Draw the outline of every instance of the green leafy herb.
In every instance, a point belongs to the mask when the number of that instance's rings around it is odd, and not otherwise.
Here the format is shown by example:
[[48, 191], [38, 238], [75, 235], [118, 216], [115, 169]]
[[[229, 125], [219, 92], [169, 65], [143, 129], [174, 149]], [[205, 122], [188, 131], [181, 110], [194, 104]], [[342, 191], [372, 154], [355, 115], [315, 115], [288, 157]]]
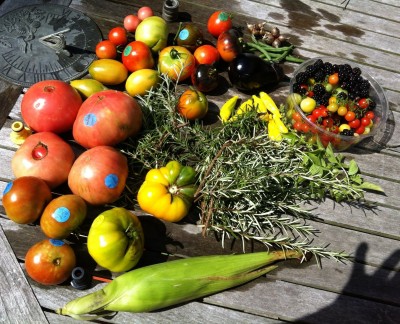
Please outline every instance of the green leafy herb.
[[[140, 99], [145, 115], [145, 127], [139, 137], [126, 143], [122, 151], [129, 156], [132, 172], [141, 180], [147, 170], [165, 164], [169, 161], [175, 159], [186, 165], [193, 166], [198, 174], [199, 188], [195, 196], [199, 216], [198, 222], [206, 234], [211, 231], [220, 237], [223, 243], [226, 237], [263, 242], [268, 247], [279, 247], [286, 250], [299, 250], [305, 254], [311, 253], [318, 257], [328, 257], [343, 261], [348, 257], [346, 253], [330, 251], [327, 246], [313, 246], [313, 239], [318, 231], [306, 222], [314, 217], [310, 211], [300, 208], [300, 204], [312, 201], [323, 201], [327, 196], [337, 201], [353, 201], [363, 199], [364, 189], [383, 190], [378, 186], [362, 181], [356, 161], [345, 162], [342, 155], [334, 153], [331, 147], [324, 148], [321, 143], [311, 146], [300, 137], [292, 133], [286, 135], [281, 142], [271, 141], [268, 136], [265, 123], [257, 117], [256, 113], [249, 111], [233, 122], [223, 124], [215, 123], [210, 127], [199, 122], [189, 122], [174, 111], [180, 90], [165, 77], [161, 86]], [[127, 196], [135, 203], [136, 186], [132, 183]]]

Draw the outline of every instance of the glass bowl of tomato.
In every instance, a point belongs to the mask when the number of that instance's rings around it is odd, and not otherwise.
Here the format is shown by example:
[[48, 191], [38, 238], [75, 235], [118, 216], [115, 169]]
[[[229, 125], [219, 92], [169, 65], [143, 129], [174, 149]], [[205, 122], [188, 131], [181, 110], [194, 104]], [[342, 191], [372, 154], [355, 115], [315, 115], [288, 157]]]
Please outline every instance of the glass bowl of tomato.
[[372, 137], [383, 131], [387, 119], [388, 109], [388, 103], [383, 89], [366, 71], [354, 62], [338, 58], [321, 56], [313, 58], [304, 62], [296, 69], [290, 82], [289, 95], [286, 101], [286, 108], [287, 116], [292, 128], [306, 137], [311, 143], [318, 139], [325, 146], [331, 143], [335, 151], [343, 151], [364, 140]]

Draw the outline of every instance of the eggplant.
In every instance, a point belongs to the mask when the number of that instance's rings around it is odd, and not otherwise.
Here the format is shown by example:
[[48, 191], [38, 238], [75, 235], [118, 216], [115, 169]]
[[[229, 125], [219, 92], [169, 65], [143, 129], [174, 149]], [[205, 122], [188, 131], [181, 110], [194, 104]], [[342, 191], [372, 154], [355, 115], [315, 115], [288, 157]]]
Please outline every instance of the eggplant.
[[242, 53], [237, 55], [235, 59], [230, 62], [228, 69], [228, 76], [230, 81], [238, 90], [246, 92], [257, 91], [270, 86], [274, 86], [285, 79], [286, 77], [281, 66], [277, 63], [267, 61], [255, 54], [251, 53]]

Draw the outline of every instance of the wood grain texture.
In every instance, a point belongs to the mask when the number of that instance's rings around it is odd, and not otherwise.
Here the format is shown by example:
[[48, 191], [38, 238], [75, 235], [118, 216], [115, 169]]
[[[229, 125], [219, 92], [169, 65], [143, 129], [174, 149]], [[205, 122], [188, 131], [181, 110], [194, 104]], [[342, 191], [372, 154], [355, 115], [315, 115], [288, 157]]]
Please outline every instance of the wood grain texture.
[[31, 287], [26, 279], [10, 245], [0, 224], [0, 292], [0, 323], [46, 323], [47, 320], [36, 297], [33, 292]]
[[[234, 25], [244, 27], [247, 22], [265, 21], [271, 26], [278, 26], [296, 47], [295, 55], [305, 58], [328, 55], [345, 58], [357, 63], [380, 83], [384, 89], [389, 103], [389, 117], [384, 131], [372, 141], [365, 141], [343, 153], [347, 158], [356, 160], [365, 179], [380, 185], [386, 194], [368, 192], [365, 196], [367, 202], [375, 204], [374, 208], [336, 203], [330, 200], [303, 206], [312, 209], [316, 218], [308, 222], [320, 231], [315, 237], [315, 245], [329, 244], [332, 250], [345, 251], [353, 256], [355, 261], [344, 264], [322, 259], [322, 270], [314, 260], [299, 265], [296, 261], [281, 262], [275, 271], [246, 285], [175, 307], [147, 314], [118, 313], [115, 317], [101, 320], [112, 323], [219, 323], [225, 321], [239, 323], [281, 323], [285, 322], [316, 323], [396, 323], [400, 317], [399, 271], [400, 267], [400, 202], [397, 195], [400, 190], [400, 84], [399, 26], [400, 6], [397, 0], [383, 0], [375, 1], [351, 0], [344, 11], [342, 1], [314, 0], [289, 1], [281, 0], [240, 1], [204, 0], [180, 0], [180, 19], [184, 22], [193, 21], [198, 25], [209, 41], [216, 42], [206, 31], [206, 20], [214, 10], [224, 9], [234, 13]], [[74, 323], [78, 321], [54, 314], [53, 310], [74, 298], [99, 288], [104, 284], [98, 283], [88, 291], [76, 291], [67, 283], [46, 289], [25, 276], [23, 260], [28, 247], [43, 238], [43, 234], [37, 225], [17, 225], [7, 218], [0, 203], [0, 243], [7, 247], [1, 257], [0, 271], [6, 276], [18, 276], [11, 280], [25, 281], [24, 287], [36, 303], [30, 303], [33, 312], [52, 323]], [[242, 249], [240, 242], [228, 241], [224, 248], [213, 236], [203, 237], [200, 229], [194, 223], [173, 224], [161, 222], [139, 213], [145, 227], [146, 241], [146, 253], [139, 266], [184, 257], [211, 254], [241, 253]], [[20, 107], [24, 89], [0, 82], [0, 95], [2, 102], [0, 121], [5, 124], [0, 130], [0, 193], [13, 177], [10, 166], [13, 154], [18, 148], [9, 138], [11, 124], [15, 120], [21, 120]], [[92, 0], [71, 0], [70, 6], [87, 14], [97, 23], [105, 38], [110, 28], [122, 23], [123, 17], [145, 5], [151, 6], [157, 15], [161, 15], [162, 1], [143, 0], [133, 2], [129, 0], [104, 1]], [[228, 88], [224, 93], [209, 94], [208, 99], [216, 112], [225, 100], [237, 93], [243, 100], [246, 96], [232, 88]], [[277, 103], [283, 103], [290, 89], [287, 83], [282, 83], [269, 93]], [[15, 301], [2, 294], [0, 308], [0, 322], [5, 309]], [[284, 63], [285, 74], [291, 77], [298, 64]], [[2, 268], [5, 262], [18, 266], [18, 274], [10, 273], [10, 268]], [[87, 231], [96, 212], [92, 210], [92, 214], [81, 231]], [[179, 22], [170, 23], [170, 34], [177, 31]], [[116, 276], [96, 267], [92, 270], [108, 276]], [[259, 250], [265, 247], [246, 245], [246, 250]], [[11, 322], [13, 314], [6, 313], [5, 321]], [[80, 244], [72, 242], [77, 251], [81, 251]], [[84, 262], [91, 263], [90, 257], [86, 255]]]

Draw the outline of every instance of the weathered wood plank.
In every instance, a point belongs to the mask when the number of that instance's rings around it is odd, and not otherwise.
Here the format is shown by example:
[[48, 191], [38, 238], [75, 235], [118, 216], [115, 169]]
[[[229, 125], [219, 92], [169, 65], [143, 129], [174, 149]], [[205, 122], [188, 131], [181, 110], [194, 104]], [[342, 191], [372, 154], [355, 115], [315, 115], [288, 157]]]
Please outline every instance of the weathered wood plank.
[[278, 280], [269, 280], [267, 275], [267, 279], [261, 278], [250, 284], [231, 290], [205, 298], [205, 301], [214, 304], [241, 310], [255, 314], [264, 314], [270, 317], [279, 316], [279, 319], [290, 321], [320, 324], [323, 323], [396, 323], [400, 317], [400, 307], [383, 304], [368, 300], [345, 295], [341, 295], [321, 290], [311, 288], [307, 289], [301, 286]]
[[1, 224], [0, 226], [0, 271], [1, 275], [0, 288], [1, 293], [0, 298], [0, 322], [5, 323], [46, 323], [47, 319], [41, 309], [40, 305], [33, 292], [28, 282], [25, 277], [23, 272], [16, 259], [13, 251], [4, 233]]

